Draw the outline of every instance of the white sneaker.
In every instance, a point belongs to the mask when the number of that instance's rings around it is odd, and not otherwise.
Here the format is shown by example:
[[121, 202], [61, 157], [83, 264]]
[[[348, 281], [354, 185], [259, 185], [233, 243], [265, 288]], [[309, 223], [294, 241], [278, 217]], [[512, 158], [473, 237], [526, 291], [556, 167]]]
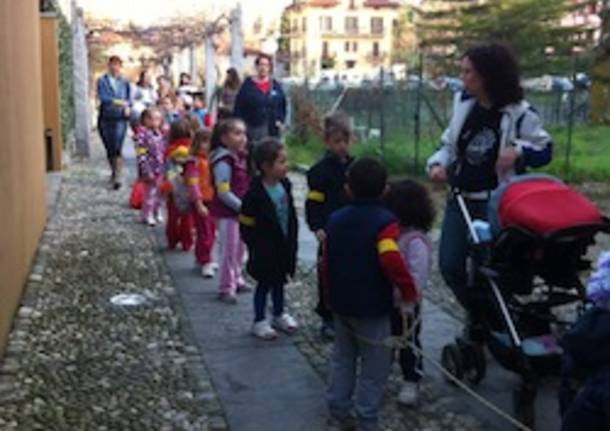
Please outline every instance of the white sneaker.
[[259, 322], [255, 322], [252, 327], [252, 334], [256, 337], [260, 339], [267, 340], [273, 340], [277, 338], [278, 334], [271, 326], [267, 320], [264, 320]]
[[152, 227], [156, 226], [156, 222], [155, 218], [151, 215], [146, 218], [146, 223], [147, 225]]
[[162, 214], [162, 213], [159, 212], [156, 216], [155, 218], [157, 223], [162, 224], [164, 223], [164, 218]]
[[283, 314], [273, 319], [273, 326], [277, 329], [290, 334], [294, 333], [298, 328], [298, 324], [294, 318], [287, 313], [283, 313]]
[[419, 388], [417, 383], [409, 382], [405, 382], [402, 387], [398, 395], [397, 400], [401, 404], [407, 406], [414, 406], [417, 404], [419, 396]]
[[201, 273], [204, 278], [213, 278], [215, 274], [215, 271], [213, 267], [209, 262], [208, 264], [204, 264], [201, 269]]
[[219, 264], [216, 262], [211, 262], [207, 265], [211, 265], [209, 266], [215, 271], [217, 271], [219, 268]]

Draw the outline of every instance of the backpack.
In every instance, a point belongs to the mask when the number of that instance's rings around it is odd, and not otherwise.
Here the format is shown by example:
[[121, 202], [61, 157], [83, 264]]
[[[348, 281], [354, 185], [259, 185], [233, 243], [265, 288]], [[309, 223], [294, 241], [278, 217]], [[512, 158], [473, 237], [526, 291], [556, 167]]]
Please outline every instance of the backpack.
[[189, 197], [189, 191], [184, 179], [184, 166], [173, 161], [170, 161], [167, 173], [167, 178], [171, 186], [171, 194], [176, 208], [179, 214], [183, 215], [189, 213], [191, 209], [191, 203]]

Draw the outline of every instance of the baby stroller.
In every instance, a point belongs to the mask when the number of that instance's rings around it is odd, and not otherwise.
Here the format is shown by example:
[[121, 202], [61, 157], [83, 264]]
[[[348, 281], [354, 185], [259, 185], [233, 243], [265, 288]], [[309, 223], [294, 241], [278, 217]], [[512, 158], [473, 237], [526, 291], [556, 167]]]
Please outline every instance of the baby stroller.
[[[535, 401], [541, 377], [559, 374], [561, 349], [556, 342], [584, 306], [585, 290], [579, 275], [591, 266], [586, 258], [587, 250], [599, 232], [610, 233], [610, 222], [591, 202], [556, 178], [544, 175], [523, 175], [506, 182], [492, 194], [489, 205], [489, 223], [471, 219], [465, 200], [457, 189], [454, 193], [470, 233], [471, 245], [468, 260], [469, 319], [465, 334], [443, 348], [441, 362], [456, 377], [477, 385], [484, 377], [486, 372], [485, 346], [501, 366], [521, 376], [521, 385], [513, 394], [514, 412], [518, 420], [534, 429], [535, 424]], [[565, 309], [572, 309], [572, 316], [566, 316]]]

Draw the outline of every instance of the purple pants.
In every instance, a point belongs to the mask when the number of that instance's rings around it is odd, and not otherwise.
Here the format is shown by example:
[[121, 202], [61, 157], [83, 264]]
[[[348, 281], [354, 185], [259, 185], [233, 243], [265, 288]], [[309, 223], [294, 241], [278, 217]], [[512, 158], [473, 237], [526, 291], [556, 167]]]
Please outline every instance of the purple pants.
[[158, 213], [161, 205], [161, 198], [160, 188], [161, 176], [156, 176], [152, 182], [144, 182], [144, 190], [142, 206], [141, 212], [142, 218], [145, 222], [149, 216], [155, 217]]

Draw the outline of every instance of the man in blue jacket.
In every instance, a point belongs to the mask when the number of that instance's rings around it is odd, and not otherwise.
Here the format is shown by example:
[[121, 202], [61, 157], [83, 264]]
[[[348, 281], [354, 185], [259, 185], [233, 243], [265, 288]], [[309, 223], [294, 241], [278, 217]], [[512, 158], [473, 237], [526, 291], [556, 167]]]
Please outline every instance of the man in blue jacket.
[[97, 96], [99, 100], [98, 129], [105, 148], [112, 173], [111, 178], [112, 187], [117, 191], [121, 186], [120, 178], [122, 167], [122, 146], [124, 141], [131, 112], [131, 98], [130, 83], [121, 76], [122, 61], [120, 57], [114, 55], [109, 58], [108, 67], [108, 72], [97, 80]]

